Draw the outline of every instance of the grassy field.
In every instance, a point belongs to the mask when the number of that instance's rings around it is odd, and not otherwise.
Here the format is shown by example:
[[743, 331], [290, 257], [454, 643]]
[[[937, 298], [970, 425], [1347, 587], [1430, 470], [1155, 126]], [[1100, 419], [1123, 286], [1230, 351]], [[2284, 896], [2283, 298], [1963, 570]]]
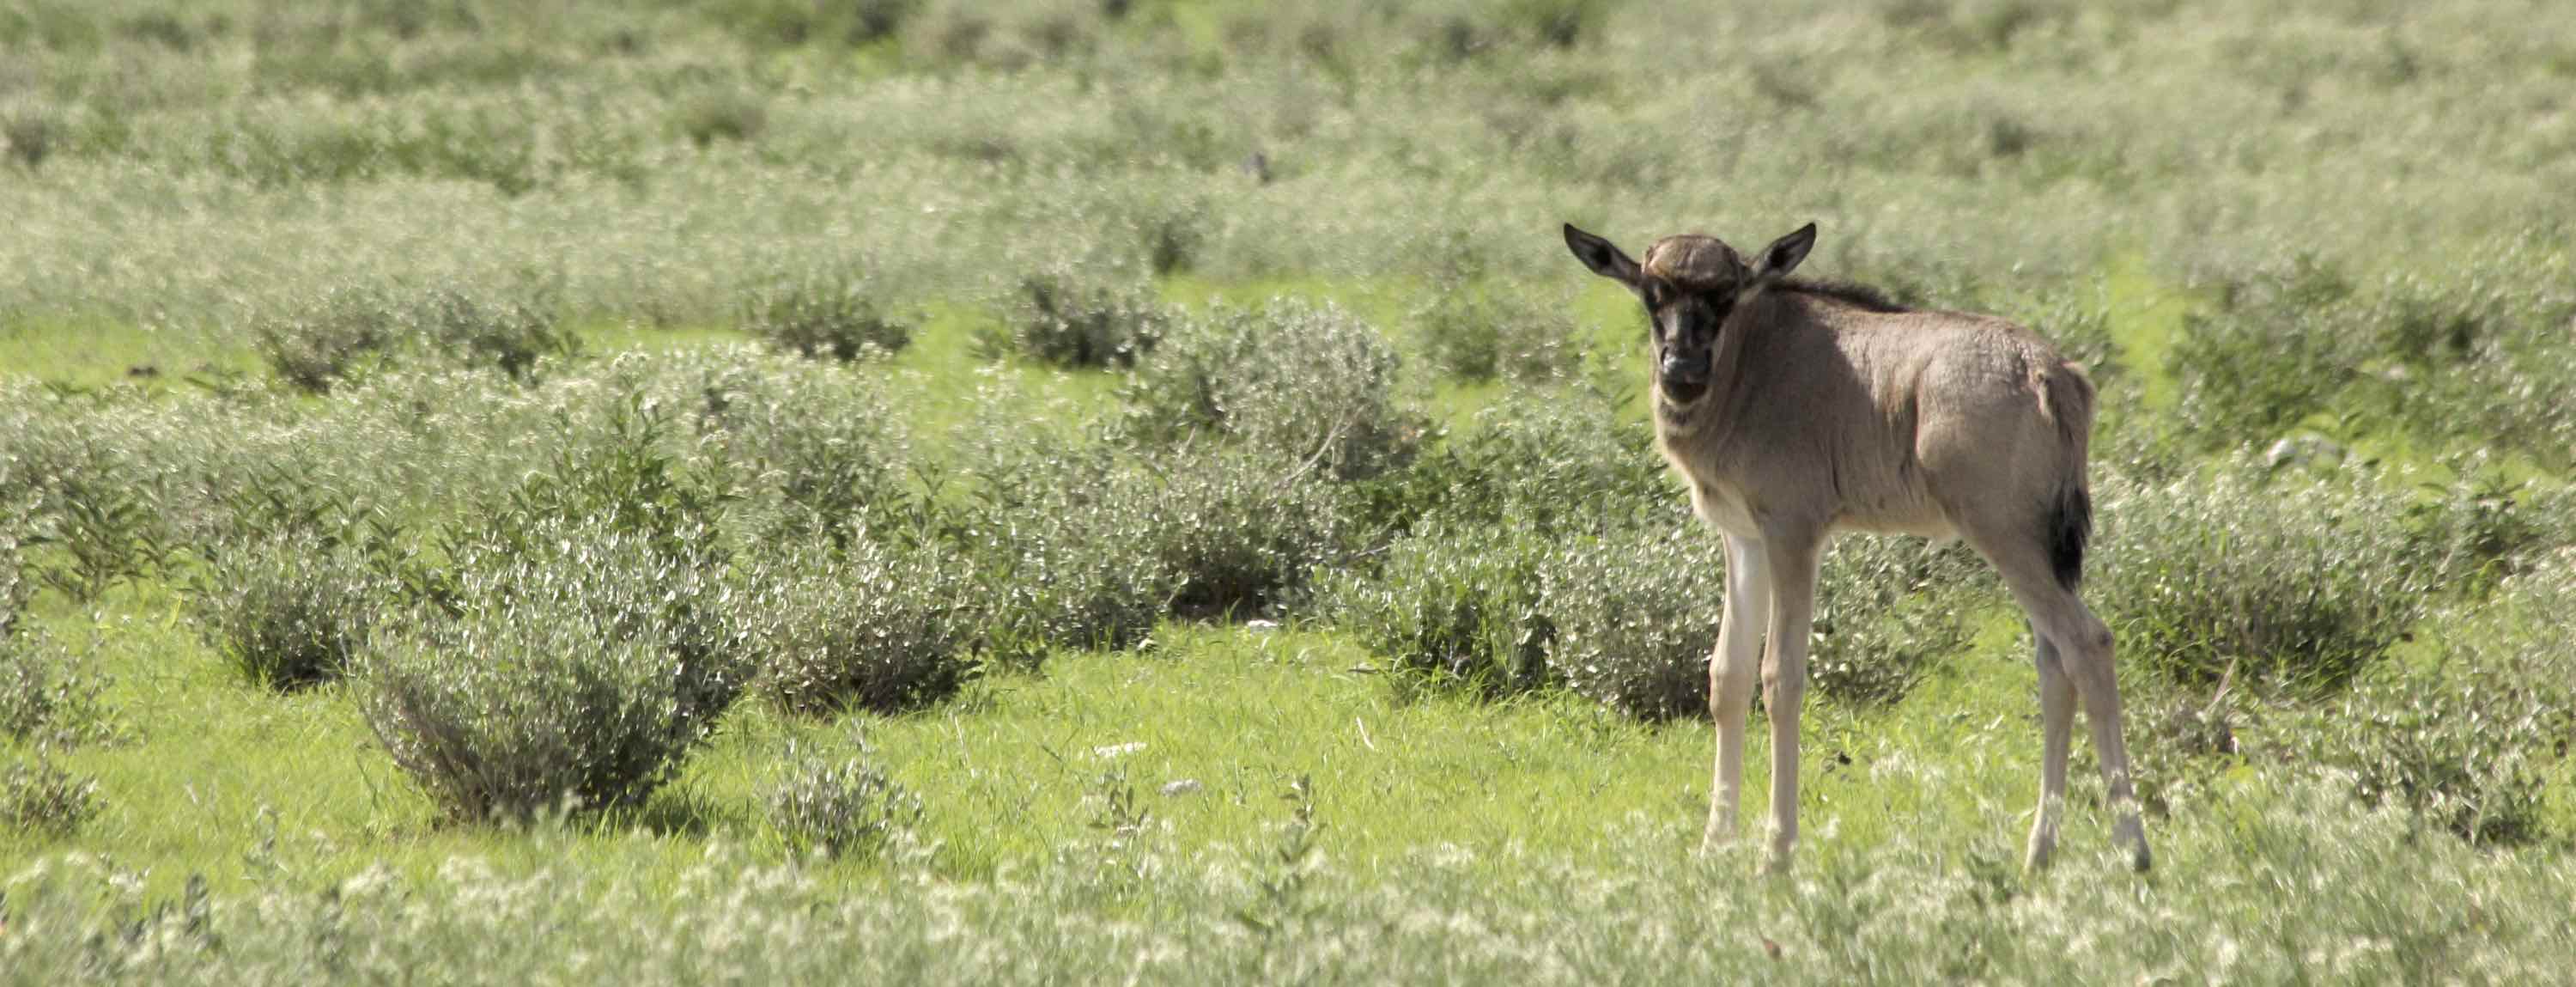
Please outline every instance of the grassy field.
[[[1490, 4], [796, 0], [400, 4], [31, 0], [0, 13], [0, 590], [0, 982], [1828, 982], [2553, 981], [2576, 964], [2576, 454], [2576, 15], [2546, 2], [1883, 0], [1822, 5], [1511, 0]], [[1823, 229], [1809, 272], [1879, 285], [1910, 304], [2005, 313], [2057, 339], [2100, 383], [2091, 600], [2115, 628], [2156, 871], [2123, 868], [2083, 744], [2058, 865], [2020, 869], [2040, 759], [2035, 684], [2021, 618], [1972, 553], [1905, 540], [1845, 539], [1827, 562], [1805, 734], [1804, 841], [1787, 875], [1759, 875], [1751, 850], [1700, 855], [1719, 551], [1649, 447], [1635, 303], [1565, 256], [1560, 221], [1627, 243], [1692, 229], [1755, 245], [1811, 219]], [[1761, 818], [1768, 746], [1754, 730], [1745, 819]]]

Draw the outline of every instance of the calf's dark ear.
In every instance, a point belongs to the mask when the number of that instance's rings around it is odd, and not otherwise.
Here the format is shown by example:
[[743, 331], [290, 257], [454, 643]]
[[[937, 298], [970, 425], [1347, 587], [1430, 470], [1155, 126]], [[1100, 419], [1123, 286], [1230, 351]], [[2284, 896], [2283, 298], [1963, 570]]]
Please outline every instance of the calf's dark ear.
[[1756, 281], [1764, 283], [1774, 282], [1789, 275], [1805, 258], [1813, 245], [1817, 230], [1815, 224], [1811, 222], [1775, 241], [1762, 252], [1753, 275]]
[[1618, 248], [1605, 239], [1582, 230], [1568, 223], [1563, 228], [1565, 240], [1572, 253], [1596, 274], [1619, 281], [1634, 289], [1639, 285], [1641, 273], [1638, 264]]

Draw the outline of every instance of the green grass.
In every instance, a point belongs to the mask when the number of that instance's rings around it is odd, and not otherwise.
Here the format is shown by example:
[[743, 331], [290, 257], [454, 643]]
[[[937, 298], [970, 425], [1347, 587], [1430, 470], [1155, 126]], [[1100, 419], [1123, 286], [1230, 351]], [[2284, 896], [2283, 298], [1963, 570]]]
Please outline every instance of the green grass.
[[2208, 303], [2193, 292], [2160, 279], [2141, 255], [2125, 253], [2106, 266], [2103, 278], [2112, 312], [2111, 329], [2122, 362], [2136, 377], [2146, 409], [2159, 412], [2171, 412], [2179, 398], [2166, 355], [2177, 332], [2195, 307]]
[[[1808, 719], [1807, 846], [1795, 880], [1756, 878], [1749, 853], [1693, 858], [1706, 768], [1705, 726], [1644, 727], [1559, 696], [1488, 705], [1447, 696], [1401, 699], [1348, 643], [1312, 631], [1166, 625], [1147, 653], [1059, 655], [1044, 675], [991, 678], [960, 700], [920, 714], [828, 725], [740, 710], [676, 784], [631, 816], [513, 830], [443, 827], [381, 764], [343, 691], [282, 698], [242, 687], [189, 639], [159, 593], [119, 595], [105, 625], [132, 741], [73, 754], [65, 763], [99, 777], [109, 809], [81, 835], [62, 842], [1, 842], [20, 947], [8, 982], [44, 982], [75, 960], [63, 935], [84, 915], [140, 915], [173, 945], [123, 968], [128, 978], [201, 980], [204, 968], [262, 980], [286, 970], [450, 970], [465, 979], [686, 977], [689, 970], [768, 971], [755, 979], [1090, 980], [1113, 972], [1154, 982], [1274, 981], [1283, 969], [1331, 970], [1328, 979], [1737, 979], [1840, 983], [1964, 975], [2089, 979], [2142, 971], [2220, 980], [2298, 975], [2404, 979], [2445, 972], [2520, 981], [2565, 959], [2559, 904], [2576, 884], [2566, 856], [2532, 851], [2477, 855], [2308, 783], [2247, 767], [2217, 776], [2152, 826], [2165, 869], [2135, 878], [2108, 854], [2095, 786], [2079, 781], [2062, 865], [2044, 876], [2015, 870], [2037, 746], [2019, 640], [2004, 618], [1893, 711], [1860, 719], [1821, 709]], [[861, 744], [929, 808], [920, 840], [879, 861], [793, 867], [760, 832], [750, 798], [792, 739], [837, 756]], [[221, 950], [190, 947], [190, 876], [204, 875]], [[1760, 813], [1765, 751], [1757, 729], [1748, 772], [1748, 820]], [[103, 866], [131, 875], [123, 890], [90, 875]], [[1133, 808], [1112, 819], [1108, 795], [1124, 788]], [[1202, 787], [1165, 797], [1159, 787], [1185, 778]]]
[[[1000, 674], [977, 682], [965, 697], [921, 713], [826, 722], [742, 709], [672, 785], [639, 811], [590, 824], [580, 837], [538, 850], [514, 833], [445, 824], [378, 752], [346, 685], [280, 697], [239, 680], [200, 642], [169, 592], [148, 587], [116, 591], [98, 614], [47, 613], [58, 636], [95, 639], [126, 740], [74, 750], [61, 763], [98, 777], [108, 808], [77, 836], [57, 842], [0, 836], [0, 854], [12, 859], [83, 849], [145, 872], [165, 891], [200, 872], [223, 891], [263, 875], [242, 857], [271, 839], [301, 880], [335, 881], [382, 862], [416, 876], [463, 852], [529, 867], [566, 853], [588, 865], [665, 881], [687, 867], [706, 841], [764, 846], [754, 794], [792, 739], [832, 757], [860, 752], [924, 799], [935, 872], [963, 880], [1045, 863], [1055, 849], [1093, 833], [1108, 789], [1125, 784], [1176, 847], [1218, 847], [1252, 843], [1283, 816], [1279, 795], [1298, 777], [1312, 778], [1317, 811], [1332, 821], [1335, 857], [1361, 870], [1390, 865], [1426, 846], [1450, 844], [1481, 853], [1540, 846], [1581, 865], [1604, 865], [1609, 835], [1637, 819], [1696, 823], [1705, 811], [1710, 736], [1704, 724], [1641, 725], [1567, 694], [1550, 693], [1499, 703], [1396, 687], [1372, 656], [1334, 633], [1168, 623], [1145, 652], [1061, 654], [1040, 675]], [[1932, 829], [1983, 845], [2017, 841], [2020, 829], [1993, 830], [1994, 816], [2027, 811], [2037, 772], [2035, 709], [2012, 621], [1975, 650], [1946, 665], [1898, 708], [1862, 717], [1815, 703], [1804, 722], [1810, 761], [1807, 819], [1826, 844], [1874, 845], [1906, 830]], [[1760, 825], [1768, 754], [1759, 729], [1749, 758], [1747, 827]], [[2102, 828], [2077, 812], [2067, 839], [2076, 847], [2103, 840]], [[1887, 765], [1919, 765], [1930, 772], [1879, 776]], [[1161, 787], [1196, 780], [1198, 791], [1166, 797]]]
[[190, 376], [214, 379], [263, 371], [257, 355], [244, 347], [214, 343], [206, 334], [184, 330], [158, 330], [111, 318], [44, 319], [24, 318], [0, 323], [0, 375], [23, 375], [66, 385], [88, 388], [126, 381], [155, 391], [183, 385]]

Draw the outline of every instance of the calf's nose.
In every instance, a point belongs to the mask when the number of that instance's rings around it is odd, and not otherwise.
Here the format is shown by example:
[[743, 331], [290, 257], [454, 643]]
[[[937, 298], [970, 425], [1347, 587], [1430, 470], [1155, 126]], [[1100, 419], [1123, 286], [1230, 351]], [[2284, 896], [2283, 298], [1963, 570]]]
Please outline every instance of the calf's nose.
[[1707, 357], [1705, 353], [1693, 354], [1674, 352], [1666, 354], [1661, 364], [1661, 375], [1664, 379], [1679, 382], [1699, 382], [1707, 377]]

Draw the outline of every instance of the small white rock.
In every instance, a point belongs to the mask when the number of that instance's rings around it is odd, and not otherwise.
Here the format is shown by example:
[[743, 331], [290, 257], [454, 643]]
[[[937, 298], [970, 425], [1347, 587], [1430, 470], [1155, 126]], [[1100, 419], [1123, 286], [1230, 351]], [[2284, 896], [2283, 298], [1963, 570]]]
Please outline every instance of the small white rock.
[[1094, 748], [1091, 753], [1098, 759], [1113, 759], [1145, 750], [1147, 745], [1142, 742], [1128, 742]]
[[1276, 621], [1261, 619], [1246, 621], [1245, 627], [1249, 630], [1257, 632], [1267, 632], [1277, 630], [1281, 625]]
[[1203, 788], [1202, 783], [1194, 779], [1181, 779], [1167, 783], [1160, 788], [1160, 795], [1167, 797], [1174, 797], [1196, 793]]

